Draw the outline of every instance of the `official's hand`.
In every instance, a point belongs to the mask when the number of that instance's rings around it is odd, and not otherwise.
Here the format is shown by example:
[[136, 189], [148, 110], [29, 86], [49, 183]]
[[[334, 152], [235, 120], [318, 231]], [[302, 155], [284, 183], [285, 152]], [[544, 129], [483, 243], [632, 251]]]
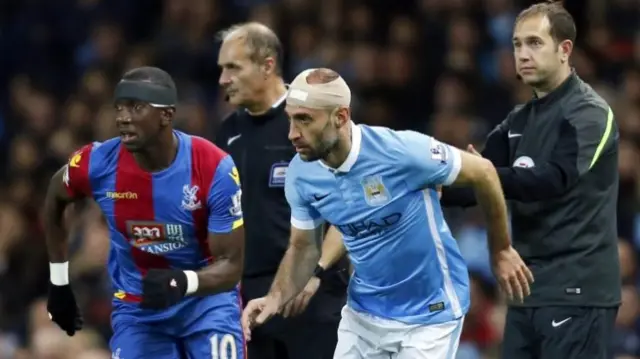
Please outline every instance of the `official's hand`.
[[467, 152], [468, 152], [479, 157], [482, 157], [482, 155], [475, 149], [473, 145], [469, 144], [467, 147]]
[[147, 273], [142, 282], [142, 300], [140, 304], [140, 308], [158, 310], [167, 308], [176, 304], [184, 298], [187, 287], [187, 278], [184, 272], [180, 270], [164, 269], [150, 269]]
[[530, 295], [530, 283], [534, 282], [533, 274], [525, 264], [518, 253], [513, 247], [509, 246], [508, 248], [498, 251], [492, 255], [492, 263], [494, 275], [510, 301], [515, 299], [522, 303], [525, 297]]
[[313, 296], [317, 291], [320, 285], [320, 279], [314, 276], [309, 281], [301, 293], [300, 293], [292, 300], [287, 303], [284, 307], [282, 312], [282, 316], [286, 318], [296, 316], [302, 313], [307, 307], [310, 301]]
[[242, 314], [242, 324], [245, 338], [248, 342], [251, 338], [251, 329], [264, 323], [279, 312], [279, 300], [276, 298], [267, 296], [260, 298], [254, 299], [248, 302]]
[[68, 336], [73, 336], [75, 332], [81, 330], [83, 325], [83, 319], [81, 315], [80, 310], [76, 302], [75, 297], [70, 285], [57, 286], [49, 282], [49, 289], [47, 307], [50, 319], [59, 326], [62, 330], [66, 332]]

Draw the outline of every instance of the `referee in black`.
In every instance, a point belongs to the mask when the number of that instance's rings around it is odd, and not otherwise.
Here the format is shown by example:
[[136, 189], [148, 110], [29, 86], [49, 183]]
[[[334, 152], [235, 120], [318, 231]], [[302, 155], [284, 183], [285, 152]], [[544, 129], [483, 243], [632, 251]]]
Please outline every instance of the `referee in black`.
[[[247, 23], [234, 26], [220, 33], [222, 43], [218, 60], [221, 70], [220, 83], [230, 103], [238, 107], [222, 124], [217, 134], [216, 144], [231, 155], [238, 167], [243, 194], [242, 203], [246, 241], [245, 265], [242, 283], [242, 295], [244, 303], [263, 296], [267, 293], [289, 244], [290, 230], [290, 209], [284, 194], [284, 185], [288, 163], [297, 153], [288, 138], [289, 122], [284, 109], [287, 89], [282, 77], [282, 45], [272, 29], [258, 23]], [[346, 301], [347, 272], [348, 266], [339, 232], [331, 227], [323, 244], [322, 255], [314, 276], [300, 295], [285, 306], [280, 316], [254, 331], [247, 348], [250, 359], [331, 359], [336, 345], [340, 312]]]
[[[533, 98], [523, 105], [519, 105], [489, 135], [481, 155], [470, 146], [468, 150], [492, 161], [497, 168], [506, 198], [510, 203], [513, 244], [535, 277], [530, 296], [526, 297], [523, 304], [509, 303], [503, 340], [502, 359], [607, 359], [612, 357], [609, 347], [618, 308], [621, 302], [621, 284], [617, 244], [616, 211], [618, 188], [618, 131], [611, 108], [593, 89], [576, 75], [569, 63], [576, 35], [574, 19], [560, 4], [547, 2], [534, 5], [521, 12], [516, 20], [513, 37], [514, 55], [519, 78], [533, 89]], [[472, 194], [460, 189], [444, 189], [442, 200], [444, 206], [470, 206], [476, 204]]]

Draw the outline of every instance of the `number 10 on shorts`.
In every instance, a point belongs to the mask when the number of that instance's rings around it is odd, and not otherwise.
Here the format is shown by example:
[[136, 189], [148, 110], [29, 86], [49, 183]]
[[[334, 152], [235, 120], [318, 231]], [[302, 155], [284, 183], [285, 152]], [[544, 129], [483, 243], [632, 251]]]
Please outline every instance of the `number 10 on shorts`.
[[234, 337], [230, 334], [218, 335], [220, 334], [215, 334], [210, 338], [211, 350], [211, 359], [237, 359], [237, 348], [236, 343]]

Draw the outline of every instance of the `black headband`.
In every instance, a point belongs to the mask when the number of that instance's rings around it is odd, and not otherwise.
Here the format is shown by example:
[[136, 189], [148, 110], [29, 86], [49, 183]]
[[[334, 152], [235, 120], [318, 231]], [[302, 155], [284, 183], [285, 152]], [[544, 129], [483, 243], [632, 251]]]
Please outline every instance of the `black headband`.
[[177, 92], [175, 88], [169, 88], [149, 82], [141, 81], [121, 80], [116, 87], [114, 93], [114, 97], [116, 101], [125, 99], [136, 100], [148, 103], [155, 107], [165, 107], [175, 106], [177, 102]]

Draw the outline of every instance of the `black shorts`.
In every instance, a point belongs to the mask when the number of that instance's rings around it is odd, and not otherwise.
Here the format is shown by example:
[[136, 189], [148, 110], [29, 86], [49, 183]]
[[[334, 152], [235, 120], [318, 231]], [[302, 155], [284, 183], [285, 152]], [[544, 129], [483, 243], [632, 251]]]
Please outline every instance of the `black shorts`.
[[[247, 344], [248, 359], [332, 359], [337, 341], [337, 332], [341, 316], [340, 312], [346, 301], [346, 286], [337, 290], [328, 287], [327, 283], [323, 283], [309, 303], [307, 310], [296, 317], [285, 319], [280, 316], [276, 316], [263, 325], [252, 330], [251, 340]], [[248, 300], [263, 296], [268, 292], [272, 282], [273, 277], [261, 277], [257, 278], [243, 279], [242, 285], [243, 299], [246, 304]]]
[[612, 335], [618, 308], [553, 306], [530, 308], [512, 307], [508, 309], [504, 331], [501, 358], [508, 359], [607, 359], [613, 358], [611, 347]]

